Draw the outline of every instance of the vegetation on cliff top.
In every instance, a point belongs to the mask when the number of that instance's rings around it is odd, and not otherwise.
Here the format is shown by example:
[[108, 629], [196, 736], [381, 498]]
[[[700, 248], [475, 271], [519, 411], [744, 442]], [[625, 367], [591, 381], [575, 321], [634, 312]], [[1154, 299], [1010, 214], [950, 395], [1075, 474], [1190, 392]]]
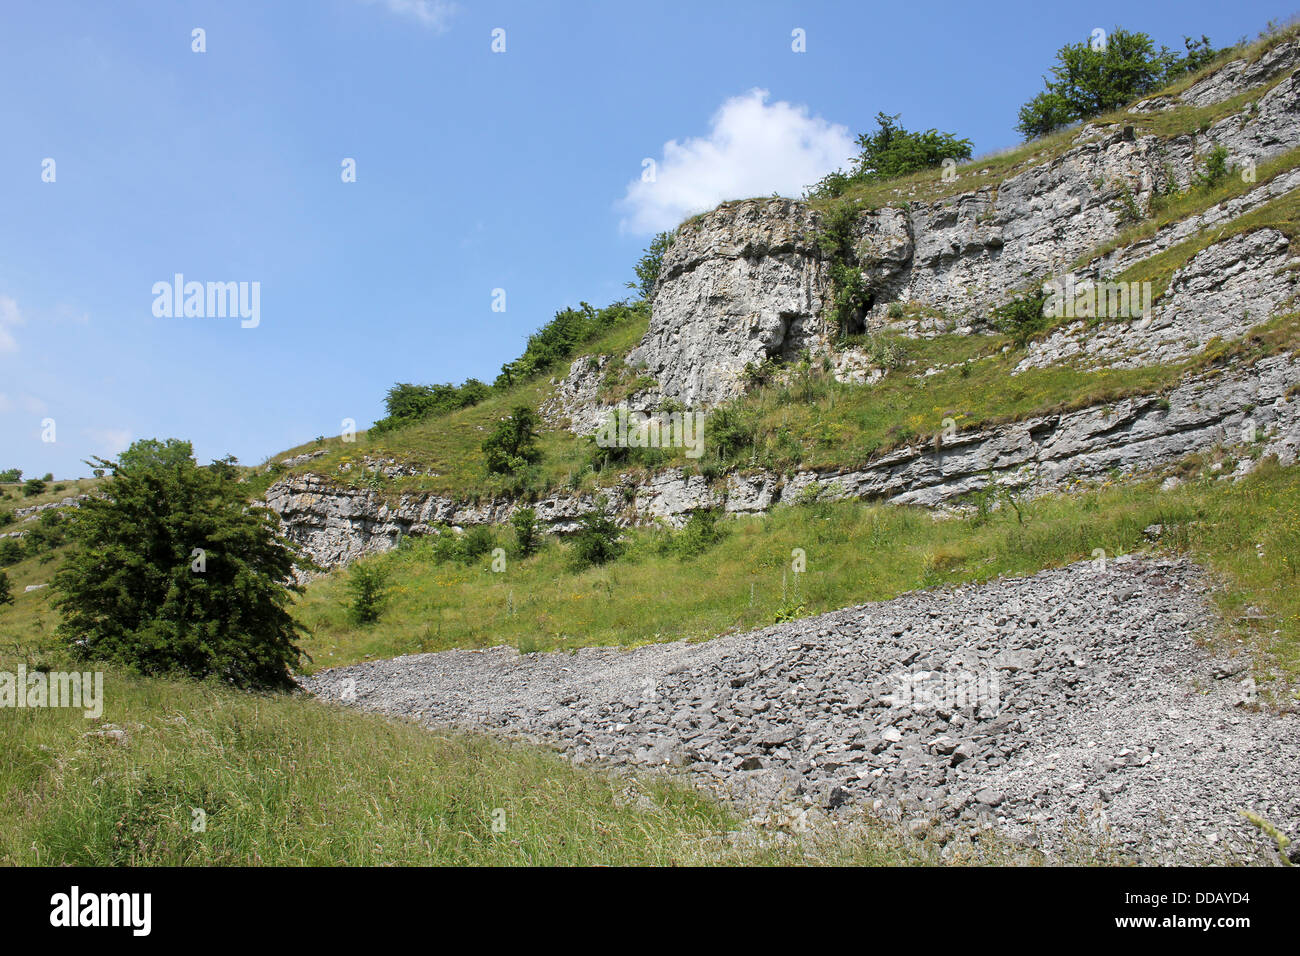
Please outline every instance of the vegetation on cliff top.
[[1115, 110], [1171, 84], [1180, 77], [1216, 61], [1226, 51], [1213, 49], [1207, 36], [1196, 40], [1184, 37], [1185, 52], [1180, 54], [1163, 46], [1157, 50], [1149, 34], [1114, 27], [1108, 34], [1099, 27], [1088, 40], [1064, 45], [1057, 51], [1051, 79], [1045, 78], [1045, 90], [1020, 108], [1017, 129], [1028, 139], [1039, 137], [1067, 125]]

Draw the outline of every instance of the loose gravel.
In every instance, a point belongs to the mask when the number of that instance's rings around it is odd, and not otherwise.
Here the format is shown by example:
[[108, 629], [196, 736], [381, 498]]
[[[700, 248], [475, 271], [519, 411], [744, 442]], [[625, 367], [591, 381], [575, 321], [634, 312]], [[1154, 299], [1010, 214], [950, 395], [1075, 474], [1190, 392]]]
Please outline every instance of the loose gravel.
[[1207, 650], [1215, 624], [1205, 574], [1185, 560], [1146, 558], [1074, 565], [1029, 576], [921, 593], [712, 640], [522, 655], [508, 647], [414, 655], [327, 670], [303, 682], [316, 695], [435, 726], [488, 730], [555, 745], [577, 765], [686, 768], [698, 784], [734, 800], [761, 821], [871, 817], [941, 841], [984, 830], [1061, 859], [1086, 855], [1151, 863], [1278, 859], [1271, 845], [1240, 813], [1249, 809], [1300, 838], [1300, 715], [1272, 713], [1256, 700], [1248, 655]]

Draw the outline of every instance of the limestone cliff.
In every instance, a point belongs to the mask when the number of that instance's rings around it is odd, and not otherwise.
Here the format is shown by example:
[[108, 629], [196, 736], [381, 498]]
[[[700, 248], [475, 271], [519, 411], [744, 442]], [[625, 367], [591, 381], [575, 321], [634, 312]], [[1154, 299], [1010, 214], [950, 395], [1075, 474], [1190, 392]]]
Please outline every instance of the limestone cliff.
[[[1134, 106], [1134, 120], [1177, 106], [1208, 106], [1259, 88], [1259, 97], [1199, 131], [1166, 137], [1136, 133], [1134, 125], [1084, 126], [1060, 155], [1032, 154], [999, 182], [980, 186], [980, 162], [959, 168], [956, 182], [971, 180], [972, 188], [930, 202], [906, 200], [861, 212], [854, 226], [853, 265], [860, 269], [873, 300], [861, 327], [875, 330], [887, 324], [890, 303], [918, 304], [938, 319], [904, 328], [909, 332], [978, 330], [994, 306], [1048, 278], [1097, 281], [1158, 253], [1199, 230], [1234, 219], [1298, 184], [1300, 173], [1292, 173], [1189, 221], [1168, 227], [1155, 236], [1072, 269], [1073, 262], [1120, 235], [1135, 211], [1145, 215], [1158, 192], [1191, 185], [1199, 162], [1215, 146], [1223, 146], [1238, 164], [1258, 166], [1300, 144], [1300, 76], [1277, 76], [1300, 62], [1300, 40], [1289, 40], [1253, 63], [1234, 60], [1175, 99], [1166, 96]], [[658, 381], [634, 403], [652, 408], [667, 398], [689, 407], [709, 407], [742, 393], [744, 368], [765, 358], [788, 359], [802, 351], [823, 352], [831, 346], [822, 318], [829, 291], [826, 264], [814, 241], [823, 217], [806, 203], [779, 198], [730, 202], [683, 225], [665, 257], [654, 295], [651, 328], [627, 360]], [[1223, 298], [1181, 296], [1159, 303], [1153, 325], [1186, 329], [1193, 335], [1207, 328], [1206, 315], [1224, 308]], [[580, 431], [604, 415], [589, 392], [575, 387], [565, 409]], [[1217, 323], [1213, 334], [1240, 333], [1248, 322]], [[1162, 361], [1172, 353], [1152, 347], [1149, 361]], [[1271, 303], [1254, 305], [1254, 322]], [[570, 380], [579, 381], [586, 369], [574, 368]]]
[[[856, 320], [864, 331], [916, 336], [988, 332], [990, 310], [1052, 278], [1080, 289], [1106, 282], [1191, 240], [1199, 245], [1176, 265], [1146, 314], [1066, 322], [1029, 345], [1012, 374], [1060, 364], [1132, 368], [1186, 360], [1214, 340], [1238, 340], [1268, 318], [1295, 312], [1300, 264], [1289, 223], [1251, 219], [1300, 189], [1300, 163], [1286, 163], [1221, 203], [1135, 234], [1125, 232], [1137, 218], [1146, 222], [1157, 196], [1190, 186], [1209, 150], [1221, 145], [1242, 168], [1257, 169], [1300, 144], [1300, 39], [1290, 38], [1257, 57], [1232, 61], [1178, 94], [1154, 97], [1131, 107], [1132, 123], [1090, 124], [992, 174], [980, 161], [957, 169], [957, 181], [938, 197], [903, 192], [883, 206], [859, 209], [853, 223], [849, 265], [861, 271], [871, 304]], [[679, 525], [694, 509], [719, 507], [733, 513], [757, 512], [809, 492], [932, 506], [947, 504], [994, 480], [1030, 495], [1109, 475], [1158, 471], [1193, 452], [1226, 448], [1225, 477], [1246, 473], [1263, 454], [1293, 465], [1300, 450], [1300, 358], [1284, 352], [1253, 361], [1240, 358], [1193, 372], [1173, 390], [916, 441], [849, 468], [777, 474], [754, 469], [714, 480], [672, 469], [635, 480], [628, 475], [604, 496], [555, 491], [532, 505], [550, 530], [568, 531], [582, 513], [600, 507], [624, 523], [660, 520]], [[835, 376], [867, 387], [889, 372], [863, 354], [837, 349], [824, 320], [831, 291], [827, 261], [817, 245], [823, 214], [806, 202], [772, 198], [729, 202], [684, 224], [663, 260], [648, 331], [625, 361], [645, 381], [628, 403], [643, 410], [669, 403], [705, 409], [741, 396], [750, 364], [789, 361], [804, 352], [829, 357]], [[265, 496], [292, 536], [326, 567], [393, 546], [401, 535], [431, 533], [441, 526], [504, 522], [518, 505], [511, 500], [461, 501], [433, 494], [385, 496], [308, 473], [277, 482]], [[608, 357], [583, 355], [575, 361], [542, 412], [582, 435], [593, 431], [611, 410], [598, 399]], [[1151, 122], [1187, 108], [1199, 109], [1193, 129]]]

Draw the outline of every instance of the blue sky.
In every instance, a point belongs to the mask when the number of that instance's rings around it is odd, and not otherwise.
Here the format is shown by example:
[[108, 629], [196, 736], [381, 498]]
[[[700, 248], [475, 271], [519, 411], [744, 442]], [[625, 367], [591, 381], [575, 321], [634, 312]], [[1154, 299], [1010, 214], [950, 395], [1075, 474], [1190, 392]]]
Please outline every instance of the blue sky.
[[[1056, 47], [1117, 23], [1175, 47], [1189, 33], [1225, 46], [1294, 11], [1273, 2], [1042, 3], [616, 2], [491, 3], [394, 0], [163, 2], [3, 0], [0, 20], [0, 466], [69, 477], [86, 473], [85, 457], [115, 454], [134, 438], [177, 437], [193, 440], [200, 461], [231, 454], [248, 464], [356, 420], [362, 428], [382, 414], [382, 396], [391, 383], [491, 379], [557, 309], [584, 300], [600, 305], [624, 296], [633, 263], [655, 229], [725, 197], [791, 193], [834, 165], [879, 110], [901, 114], [907, 128], [937, 127], [973, 139], [977, 154], [1013, 145], [1016, 108], [1038, 90]], [[153, 285], [178, 273], [190, 280], [260, 283], [260, 323], [244, 329], [238, 318], [155, 317]], [[356, 182], [341, 181], [344, 158], [356, 160]], [[641, 183], [644, 159], [655, 160], [655, 183]], [[806, 53], [791, 50], [795, 28], [805, 31]], [[494, 289], [505, 289], [506, 311], [492, 311]], [[207, 52], [193, 52], [193, 29], [202, 28]], [[505, 52], [490, 49], [496, 28], [504, 29]], [[42, 182], [44, 160], [54, 159], [54, 182]]]

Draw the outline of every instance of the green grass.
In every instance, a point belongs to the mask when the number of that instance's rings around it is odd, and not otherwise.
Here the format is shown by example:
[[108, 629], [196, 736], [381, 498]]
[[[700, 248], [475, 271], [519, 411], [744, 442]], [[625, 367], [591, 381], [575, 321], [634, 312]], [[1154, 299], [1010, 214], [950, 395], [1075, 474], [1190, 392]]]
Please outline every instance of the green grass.
[[[13, 483], [0, 484], [0, 514], [38, 505], [61, 501], [62, 499], [90, 492], [102, 483], [103, 479], [91, 478], [65, 479], [46, 482], [46, 490], [40, 494], [27, 497], [22, 493], [22, 483]], [[0, 526], [0, 533], [21, 529], [21, 523]], [[15, 522], [21, 521], [15, 517]]]
[[[394, 459], [432, 473], [386, 480], [377, 486], [387, 493], [417, 491], [471, 497], [507, 494], [511, 482], [485, 473], [481, 445], [495, 423], [521, 404], [536, 408], [555, 393], [549, 377], [542, 377], [504, 393], [496, 393], [480, 404], [372, 438], [360, 431], [355, 442], [345, 443], [338, 437], [312, 442], [273, 456], [273, 461], [323, 449], [327, 454], [300, 465], [255, 477], [252, 490], [260, 491], [281, 474], [316, 473], [336, 476], [342, 484], [362, 485], [365, 477], [358, 466], [364, 456]], [[544, 429], [541, 435], [542, 465], [533, 485], [537, 489], [557, 487], [583, 466], [583, 450], [572, 434], [564, 430]], [[648, 323], [642, 319], [612, 330], [583, 351], [587, 355], [608, 355], [618, 361], [644, 337]], [[608, 396], [617, 398], [621, 388], [634, 383], [636, 372], [615, 361], [622, 375], [610, 382]], [[340, 464], [354, 463], [351, 473], [339, 473]], [[561, 379], [568, 371], [568, 364], [552, 373]]]
[[[508, 644], [526, 651], [571, 649], [583, 645], [630, 645], [685, 638], [697, 639], [772, 624], [784, 606], [802, 605], [806, 615], [890, 597], [921, 587], [986, 580], [997, 575], [1029, 573], [1091, 556], [1096, 547], [1116, 556], [1144, 546], [1143, 528], [1158, 523], [1169, 529], [1165, 542], [1209, 564], [1229, 585], [1219, 596], [1228, 619], [1227, 638], [1248, 640], [1261, 654], [1258, 679], [1282, 678], [1280, 694], [1300, 678], [1300, 600], [1296, 588], [1300, 557], [1300, 470], [1263, 463], [1258, 474], [1233, 485], [1208, 478], [1209, 458], [1197, 456], [1182, 467], [1194, 480], [1176, 489], [1159, 493], [1151, 482], [1048, 496], [1021, 505], [1023, 524], [1011, 508], [1000, 509], [991, 520], [938, 520], [922, 509], [848, 502], [782, 506], [767, 515], [727, 521], [725, 539], [700, 556], [685, 560], [663, 552], [664, 531], [645, 529], [630, 533], [628, 554], [611, 564], [582, 571], [571, 570], [567, 545], [552, 539], [541, 553], [494, 573], [487, 558], [469, 565], [435, 560], [430, 540], [418, 540], [398, 551], [366, 559], [388, 570], [394, 589], [379, 624], [355, 628], [346, 614], [345, 570], [313, 582], [299, 605], [299, 618], [314, 632], [307, 644], [318, 668], [407, 653]], [[797, 576], [789, 570], [793, 548], [807, 552], [807, 572]], [[1266, 609], [1259, 621], [1237, 622], [1246, 605]]]
[[[110, 667], [105, 674], [105, 721], [127, 732], [125, 746], [89, 733], [102, 725], [73, 710], [8, 710], [0, 724], [0, 865], [623, 865], [845, 863], [872, 865], [933, 863], [938, 848], [860, 819], [852, 832], [825, 831], [782, 841], [744, 827], [734, 812], [676, 778], [659, 775], [633, 778], [574, 768], [547, 750], [461, 733], [441, 733], [296, 696], [249, 694], [192, 682], [137, 678]], [[0, 654], [0, 668], [13, 668], [14, 658]]]
[[1266, 228], [1276, 229], [1290, 238], [1293, 254], [1299, 247], [1296, 240], [1300, 238], [1300, 190], [1294, 190], [1222, 225], [1204, 230], [1189, 239], [1158, 254], [1133, 264], [1116, 278], [1122, 282], [1152, 282], [1152, 301], [1159, 299], [1165, 292], [1174, 274], [1197, 254], [1210, 246], [1235, 236]]

